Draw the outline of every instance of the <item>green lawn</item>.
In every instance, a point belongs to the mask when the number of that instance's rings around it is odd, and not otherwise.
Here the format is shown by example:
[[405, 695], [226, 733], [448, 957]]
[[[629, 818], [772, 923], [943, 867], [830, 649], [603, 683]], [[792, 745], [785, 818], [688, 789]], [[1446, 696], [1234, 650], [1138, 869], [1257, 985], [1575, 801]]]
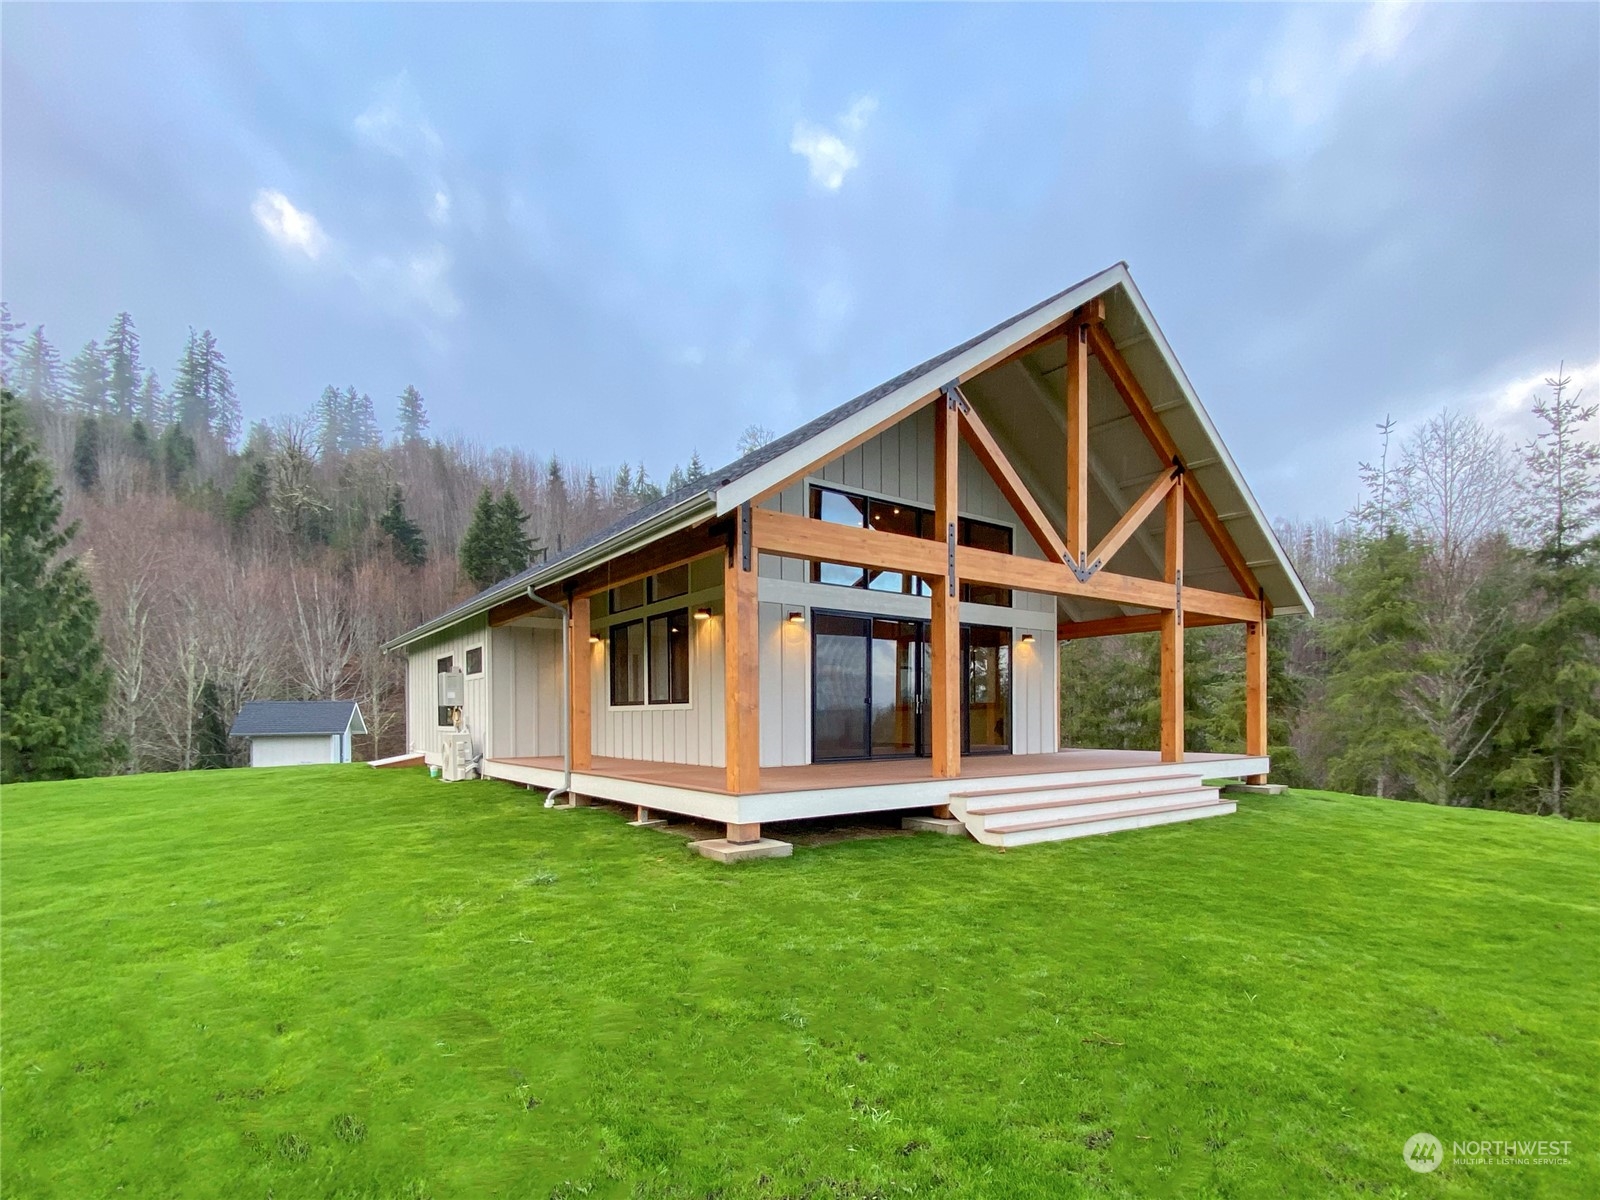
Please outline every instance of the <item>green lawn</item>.
[[[794, 857], [723, 868], [693, 856], [675, 835], [629, 829], [614, 810], [545, 811], [536, 795], [499, 783], [442, 785], [418, 773], [335, 767], [157, 776], [6, 788], [3, 799], [3, 1120], [0, 1163], [5, 1197], [972, 1196], [1600, 1196], [1600, 827], [1309, 793], [1248, 801], [1224, 819], [1001, 852], [931, 835], [866, 837], [798, 848]], [[1452, 1140], [1511, 1138], [1571, 1141], [1568, 1165], [1468, 1165], [1449, 1161]], [[1444, 1141], [1446, 1165], [1422, 1176], [1403, 1165], [1401, 1143], [1420, 1130]]]

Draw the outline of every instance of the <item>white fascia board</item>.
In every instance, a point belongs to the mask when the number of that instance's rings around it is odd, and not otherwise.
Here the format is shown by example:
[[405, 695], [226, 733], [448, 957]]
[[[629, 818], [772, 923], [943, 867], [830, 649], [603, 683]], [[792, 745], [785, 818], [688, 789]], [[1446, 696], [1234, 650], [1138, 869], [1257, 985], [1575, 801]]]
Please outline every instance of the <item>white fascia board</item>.
[[1192, 408], [1216, 453], [1219, 462], [1244, 500], [1249, 513], [1266, 537], [1270, 547], [1296, 594], [1299, 605], [1275, 606], [1275, 611], [1286, 616], [1300, 612], [1314, 616], [1314, 604], [1227, 448], [1218, 433], [1188, 377], [1132, 278], [1124, 271], [1124, 284], [1137, 313], [1178, 384], [1186, 401]]
[[1080, 306], [1120, 284], [1132, 287], [1126, 266], [1118, 264], [1083, 282], [1050, 304], [1010, 324], [961, 355], [913, 379], [877, 401], [723, 487], [716, 494], [718, 516], [726, 514], [818, 461], [827, 461], [836, 450], [881, 423], [910, 408], [943, 385], [968, 374], [988, 361], [1027, 341]]

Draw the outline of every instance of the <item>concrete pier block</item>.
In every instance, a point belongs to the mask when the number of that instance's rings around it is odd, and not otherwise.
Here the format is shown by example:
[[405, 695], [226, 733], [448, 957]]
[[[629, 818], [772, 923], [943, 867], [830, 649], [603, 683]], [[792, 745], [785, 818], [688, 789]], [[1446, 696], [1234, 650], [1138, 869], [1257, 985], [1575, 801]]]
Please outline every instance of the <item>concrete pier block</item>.
[[772, 857], [787, 857], [792, 855], [793, 844], [768, 838], [761, 838], [755, 841], [735, 843], [723, 837], [689, 843], [690, 847], [703, 856], [721, 863], [733, 863], [752, 859]]
[[909, 816], [902, 819], [901, 825], [903, 829], [916, 832], [930, 832], [953, 836], [961, 836], [967, 834], [967, 828], [961, 820], [950, 817], [926, 816]]

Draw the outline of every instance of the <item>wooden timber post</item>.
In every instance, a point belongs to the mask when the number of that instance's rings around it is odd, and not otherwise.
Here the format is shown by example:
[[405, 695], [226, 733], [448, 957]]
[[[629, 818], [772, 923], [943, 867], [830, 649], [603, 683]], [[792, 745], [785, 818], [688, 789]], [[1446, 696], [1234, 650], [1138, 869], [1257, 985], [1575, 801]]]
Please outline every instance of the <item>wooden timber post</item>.
[[1166, 762], [1182, 762], [1184, 758], [1184, 678], [1183, 565], [1185, 505], [1184, 501], [1185, 481], [1181, 474], [1167, 493], [1165, 500], [1165, 581], [1173, 586], [1173, 607], [1162, 611], [1160, 638], [1161, 761]]
[[1088, 391], [1089, 325], [1084, 313], [1075, 314], [1068, 326], [1065, 411], [1066, 425], [1065, 545], [1069, 563], [1080, 569], [1085, 567], [1088, 549], [1088, 432], [1089, 416]]
[[589, 597], [570, 596], [569, 601], [569, 669], [568, 724], [569, 752], [572, 770], [587, 771], [592, 767], [591, 706], [591, 667], [592, 661], [590, 603]]
[[933, 581], [930, 641], [931, 672], [930, 717], [932, 767], [935, 778], [959, 777], [961, 736], [959, 583], [956, 564], [960, 432], [957, 394], [954, 388], [947, 390], [935, 404], [935, 527], [945, 546], [945, 573]]
[[736, 794], [755, 792], [759, 786], [759, 623], [757, 554], [752, 537], [752, 509], [749, 503], [740, 506], [725, 560], [723, 621], [724, 643], [725, 770], [727, 791]]
[[[1267, 756], [1269, 743], [1267, 701], [1268, 654], [1265, 606], [1260, 620], [1246, 623], [1246, 753], [1252, 756]], [[1263, 784], [1268, 781], [1265, 774], [1246, 777], [1249, 784]]]

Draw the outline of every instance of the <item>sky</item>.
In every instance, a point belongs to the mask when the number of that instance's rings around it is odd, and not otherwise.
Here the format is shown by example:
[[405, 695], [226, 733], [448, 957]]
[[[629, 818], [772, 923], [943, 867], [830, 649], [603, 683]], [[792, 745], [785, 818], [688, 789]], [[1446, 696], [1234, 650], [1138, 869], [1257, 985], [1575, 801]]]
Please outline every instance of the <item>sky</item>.
[[731, 459], [739, 431], [753, 422], [784, 431], [1104, 267], [1125, 260], [1244, 475], [1271, 517], [1338, 517], [1354, 501], [1356, 461], [1376, 456], [1375, 424], [1391, 414], [1406, 429], [1448, 404], [1525, 437], [1528, 396], [1561, 363], [1600, 400], [1600, 5], [884, 6], [5, 5], [0, 12], [0, 296], [70, 356], [124, 308], [135, 316], [149, 364], [168, 382], [190, 325], [213, 330], [233, 370], [247, 421], [307, 411], [326, 384], [355, 384], [387, 414], [408, 382], [425, 394], [436, 431], [604, 466], [643, 460], [658, 479], [696, 450], [709, 467]]

